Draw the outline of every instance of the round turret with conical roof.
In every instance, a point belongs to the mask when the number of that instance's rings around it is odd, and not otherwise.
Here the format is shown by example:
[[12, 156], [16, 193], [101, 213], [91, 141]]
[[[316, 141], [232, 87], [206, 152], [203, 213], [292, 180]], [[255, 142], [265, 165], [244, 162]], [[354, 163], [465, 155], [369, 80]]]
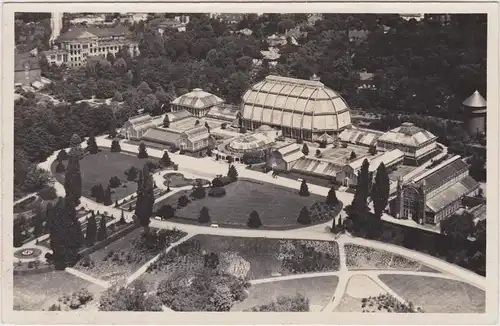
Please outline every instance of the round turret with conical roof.
[[486, 130], [486, 113], [487, 103], [485, 98], [477, 90], [462, 103], [464, 107], [466, 114], [466, 122], [468, 129], [471, 134], [484, 134]]

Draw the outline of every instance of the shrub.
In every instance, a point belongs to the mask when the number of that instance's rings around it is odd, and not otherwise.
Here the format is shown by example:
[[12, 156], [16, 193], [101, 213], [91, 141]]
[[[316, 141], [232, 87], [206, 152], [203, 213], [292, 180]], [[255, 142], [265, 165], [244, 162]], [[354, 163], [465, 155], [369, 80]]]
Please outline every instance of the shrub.
[[127, 176], [127, 180], [130, 181], [135, 181], [137, 179], [138, 173], [139, 172], [137, 168], [133, 166], [132, 167], [125, 171], [125, 175]]
[[109, 186], [112, 188], [116, 188], [120, 186], [121, 185], [121, 181], [120, 180], [117, 176], [114, 176], [110, 178], [109, 182]]
[[56, 173], [63, 173], [67, 170], [66, 169], [64, 165], [61, 161], [58, 161], [57, 165], [56, 166]]
[[229, 156], [226, 157], [227, 162], [230, 164], [234, 162], [234, 158], [233, 157], [229, 155]]
[[119, 141], [115, 139], [116, 140], [113, 140], [111, 145], [110, 152], [121, 152], [121, 147]]
[[163, 205], [156, 213], [156, 215], [160, 216], [163, 219], [168, 219], [174, 217], [175, 212], [175, 208], [174, 208], [170, 205]]
[[146, 149], [146, 145], [145, 144], [141, 142], [139, 145], [139, 150], [137, 156], [139, 159], [148, 158], [148, 154]]
[[300, 185], [299, 195], [305, 197], [310, 195], [308, 188], [308, 187], [305, 180], [302, 180], [301, 187]]
[[258, 228], [263, 225], [262, 224], [261, 220], [258, 213], [255, 210], [251, 212], [248, 220], [247, 225], [250, 228]]
[[346, 142], [342, 142], [341, 145], [342, 148], [347, 148], [348, 147], [348, 143]]
[[223, 187], [231, 183], [232, 183], [232, 181], [230, 177], [226, 176], [221, 176], [223, 177], [217, 177], [213, 179], [211, 183], [213, 188], [219, 187]]
[[307, 225], [311, 224], [311, 217], [308, 209], [304, 206], [301, 210], [298, 217], [297, 221], [298, 223], [303, 225]]
[[144, 164], [147, 166], [148, 170], [152, 172], [160, 168], [161, 168], [161, 166], [158, 162], [154, 162], [150, 160], [149, 160]]
[[206, 151], [206, 155], [210, 157], [213, 155], [211, 154], [213, 154], [211, 149], [209, 147]]
[[53, 187], [45, 187], [41, 189], [38, 194], [43, 200], [53, 200], [57, 198], [57, 194], [55, 188]]
[[205, 197], [206, 195], [206, 191], [204, 187], [200, 184], [198, 184], [190, 195], [190, 196], [195, 198], [196, 199], [201, 199]]
[[222, 123], [221, 128], [222, 130], [223, 128], [223, 130], [227, 128], [227, 123]]
[[216, 188], [211, 188], [208, 193], [208, 196], [213, 197], [221, 197], [225, 196], [226, 192], [224, 188], [222, 187], [214, 187]]
[[60, 305], [52, 304], [54, 305], [51, 305], [48, 309], [48, 311], [61, 311], [61, 309]]
[[318, 148], [315, 153], [316, 157], [321, 157], [321, 152]]
[[309, 156], [309, 149], [306, 143], [304, 143], [302, 149], [302, 153], [307, 156], [308, 154]]
[[327, 142], [325, 141], [321, 141], [319, 145], [320, 148], [326, 148], [327, 144]]
[[188, 197], [185, 195], [181, 195], [183, 196], [179, 197], [178, 202], [178, 206], [180, 207], [184, 207], [188, 205], [190, 201]]
[[210, 216], [209, 211], [207, 207], [202, 207], [202, 208], [200, 211], [199, 217], [198, 219], [199, 223], [204, 224], [209, 223], [211, 219]]

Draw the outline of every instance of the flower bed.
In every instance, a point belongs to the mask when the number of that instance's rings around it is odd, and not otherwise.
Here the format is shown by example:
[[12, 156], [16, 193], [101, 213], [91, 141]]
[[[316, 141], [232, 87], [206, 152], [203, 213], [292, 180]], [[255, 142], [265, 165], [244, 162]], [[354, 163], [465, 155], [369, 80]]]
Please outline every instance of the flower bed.
[[126, 278], [141, 266], [158, 254], [171, 243], [177, 241], [183, 237], [186, 233], [176, 230], [163, 230], [165, 242], [161, 241], [162, 237], [157, 229], [151, 228], [148, 236], [144, 236], [141, 229], [137, 229], [117, 240], [109, 244], [104, 248], [98, 250], [79, 261], [75, 268], [95, 277], [105, 280], [113, 280]]
[[165, 186], [169, 186], [174, 188], [187, 186], [191, 185], [194, 186], [201, 183], [201, 185], [205, 186], [210, 184], [210, 181], [209, 181], [205, 179], [198, 178], [194, 179], [185, 178], [183, 174], [181, 173], [168, 173], [163, 176], [166, 180], [164, 183]]
[[339, 201], [339, 203], [335, 206], [329, 205], [323, 202], [314, 202], [309, 209], [312, 223], [325, 222], [331, 220], [337, 216], [343, 207], [343, 203]]
[[[380, 269], [414, 270], [415, 271], [427, 268], [418, 262], [402, 256], [381, 250], [374, 249], [358, 245], [350, 244], [345, 244], [346, 260], [346, 264], [349, 270]], [[431, 269], [425, 269], [428, 271]]]

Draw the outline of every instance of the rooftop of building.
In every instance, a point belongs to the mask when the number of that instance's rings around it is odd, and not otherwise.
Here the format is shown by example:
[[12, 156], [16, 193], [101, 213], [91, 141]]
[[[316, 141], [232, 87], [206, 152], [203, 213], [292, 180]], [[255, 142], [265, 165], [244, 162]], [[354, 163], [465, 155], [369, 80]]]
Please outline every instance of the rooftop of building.
[[129, 36], [132, 34], [127, 27], [122, 25], [117, 25], [113, 27], [102, 27], [90, 26], [86, 27], [80, 26], [73, 26], [67, 31], [63, 34], [59, 36], [59, 41], [68, 41], [80, 38], [86, 38], [99, 37], [97, 38], [106, 37], [125, 36]]
[[452, 203], [460, 199], [466, 195], [470, 193], [479, 187], [479, 183], [470, 176], [467, 176], [462, 179], [457, 181], [442, 191], [438, 192], [437, 194], [432, 197], [427, 199], [426, 204], [428, 208], [434, 212], [438, 212]]
[[413, 179], [413, 182], [419, 186], [423, 185], [424, 189], [424, 192], [429, 192], [436, 188], [440, 184], [451, 176], [458, 173], [464, 172], [468, 170], [468, 164], [463, 161], [460, 156], [456, 155], [419, 175]]
[[476, 90], [472, 95], [465, 100], [462, 104], [467, 107], [474, 108], [485, 108], [487, 105], [486, 99]]
[[372, 130], [359, 128], [353, 128], [355, 127], [346, 129], [339, 134], [340, 141], [345, 142], [362, 145], [366, 146], [375, 145], [378, 139], [383, 133], [379, 131]]
[[413, 147], [418, 147], [433, 140], [437, 140], [437, 137], [428, 131], [417, 126], [409, 122], [405, 122], [400, 126], [389, 131], [385, 133], [378, 138], [378, 141], [393, 143]]
[[338, 166], [332, 162], [323, 159], [308, 157], [299, 158], [293, 165], [292, 169], [303, 173], [307, 173], [324, 176], [335, 176], [338, 170]]
[[170, 130], [162, 128], [152, 128], [147, 130], [141, 138], [141, 139], [153, 142], [170, 145], [171, 144], [175, 144], [178, 140], [180, 137], [180, 133]]
[[352, 162], [347, 165], [355, 171], [360, 169], [365, 159], [369, 161], [369, 171], [372, 172], [376, 171], [380, 164], [383, 162], [386, 166], [396, 161], [403, 160], [404, 154], [400, 149], [396, 149], [389, 151], [385, 152], [372, 157], [361, 158]]
[[349, 108], [346, 102], [338, 93], [327, 87], [316, 78], [308, 80], [270, 75], [263, 80], [255, 84], [246, 91], [242, 98], [242, 118], [257, 121], [263, 124], [278, 125], [293, 128], [311, 129], [318, 133], [340, 130], [351, 125]]
[[203, 109], [211, 107], [215, 105], [221, 104], [225, 101], [213, 94], [206, 92], [199, 88], [195, 88], [190, 92], [180, 96], [175, 99], [172, 103], [174, 105], [182, 106], [186, 107], [199, 109]]

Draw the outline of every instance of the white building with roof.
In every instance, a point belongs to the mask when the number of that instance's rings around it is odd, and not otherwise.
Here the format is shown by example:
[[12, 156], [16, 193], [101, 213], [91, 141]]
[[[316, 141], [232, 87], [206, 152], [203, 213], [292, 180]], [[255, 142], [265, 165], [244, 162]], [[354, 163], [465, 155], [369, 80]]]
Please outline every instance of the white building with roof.
[[398, 149], [394, 149], [372, 157], [367, 157], [361, 158], [350, 163], [343, 167], [340, 172], [336, 174], [336, 181], [347, 187], [352, 186], [356, 186], [358, 181], [358, 174], [361, 169], [363, 163], [366, 158], [369, 163], [369, 172], [372, 173], [372, 177], [375, 177], [376, 171], [382, 162], [385, 166], [389, 170], [393, 169], [402, 164], [404, 159], [404, 153]]
[[334, 135], [351, 126], [351, 119], [349, 106], [339, 94], [327, 87], [315, 77], [311, 80], [306, 80], [270, 75], [246, 91], [242, 98], [241, 110], [242, 124], [247, 130], [255, 130], [263, 124], [278, 128], [282, 131], [283, 136], [310, 141], [317, 141], [319, 137], [325, 133], [329, 135]]
[[418, 165], [424, 162], [434, 155], [438, 149], [437, 144], [437, 136], [413, 124], [414, 123], [405, 122], [400, 126], [385, 133], [380, 136], [377, 141], [377, 151], [388, 151], [397, 148], [403, 152], [407, 161]]
[[302, 148], [299, 144], [291, 143], [284, 146], [277, 148], [270, 152], [268, 157], [267, 164], [268, 167], [276, 171], [290, 171], [294, 163], [305, 156], [302, 152]]
[[150, 128], [141, 138], [141, 140], [151, 143], [155, 143], [167, 148], [176, 148], [192, 153], [196, 153], [201, 156], [204, 155], [209, 145], [209, 141], [210, 135], [208, 129], [204, 126], [200, 125], [185, 131], [181, 132], [164, 128]]
[[358, 128], [352, 128], [343, 130], [338, 136], [339, 141], [343, 143], [347, 143], [359, 145], [364, 146], [376, 146], [378, 138], [384, 133], [382, 132], [373, 130]]
[[185, 110], [189, 112], [196, 117], [202, 117], [206, 115], [213, 106], [218, 105], [224, 103], [224, 100], [210, 93], [206, 92], [199, 88], [193, 89], [193, 90], [193, 91], [180, 96], [173, 101], [172, 100], [171, 107], [173, 112], [178, 111]]
[[138, 140], [145, 134], [148, 129], [154, 128], [161, 125], [162, 121], [162, 118], [158, 118], [154, 119], [148, 114], [140, 114], [142, 115], [133, 116], [126, 122], [124, 124], [120, 131], [120, 136], [124, 138], [134, 140]]

